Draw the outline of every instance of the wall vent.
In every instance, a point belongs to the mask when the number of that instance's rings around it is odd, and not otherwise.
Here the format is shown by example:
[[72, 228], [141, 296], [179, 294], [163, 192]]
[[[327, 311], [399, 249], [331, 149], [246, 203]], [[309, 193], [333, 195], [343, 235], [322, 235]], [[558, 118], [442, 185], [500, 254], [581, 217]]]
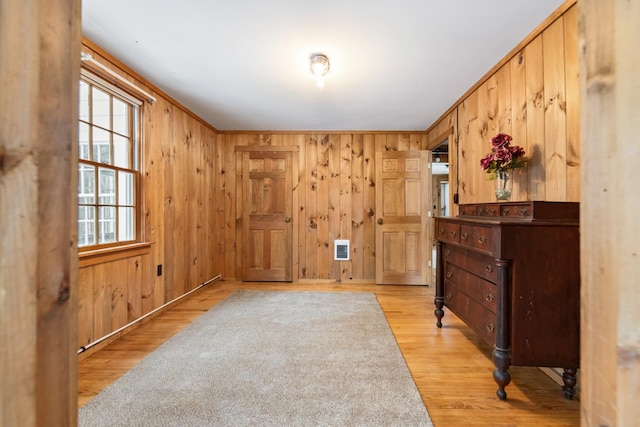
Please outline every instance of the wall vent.
[[349, 261], [350, 247], [349, 249], [350, 244], [349, 240], [334, 240], [334, 260], [343, 261]]

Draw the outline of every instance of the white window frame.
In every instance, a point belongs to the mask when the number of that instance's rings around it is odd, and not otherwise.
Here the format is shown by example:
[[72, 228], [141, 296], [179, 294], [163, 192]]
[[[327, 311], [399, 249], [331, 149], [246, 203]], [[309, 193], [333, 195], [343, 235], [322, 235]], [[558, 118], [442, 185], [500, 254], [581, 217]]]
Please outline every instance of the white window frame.
[[[85, 188], [85, 175], [79, 172], [78, 181], [78, 244], [80, 252], [127, 245], [142, 241], [142, 211], [140, 161], [141, 139], [141, 107], [143, 102], [120, 88], [83, 68], [78, 85], [82, 81], [89, 85], [90, 94], [92, 86], [129, 105], [128, 130], [129, 150], [128, 167], [114, 166], [114, 137], [124, 138], [113, 130], [113, 110], [110, 111], [109, 129], [101, 128], [95, 124], [91, 116], [91, 102], [89, 102], [88, 118], [82, 119], [82, 111], [79, 111], [78, 124], [89, 129], [89, 160], [82, 158], [79, 141], [78, 159], [80, 171], [83, 166], [93, 169], [93, 195], [85, 194], [93, 199], [91, 203], [82, 200], [81, 188]], [[109, 163], [93, 160], [93, 132], [96, 130], [109, 135]], [[101, 171], [113, 171], [113, 191], [108, 195], [99, 194]], [[101, 232], [110, 231], [115, 235], [112, 241], [100, 241]], [[119, 185], [119, 181], [129, 176], [133, 182], [130, 188]], [[93, 226], [93, 240], [84, 239], [91, 234], [86, 231]], [[121, 222], [118, 217], [132, 218], [133, 224], [127, 221]], [[111, 216], [116, 215], [112, 221], [104, 218], [108, 210]], [[106, 196], [114, 198], [112, 203], [105, 202]], [[92, 212], [91, 218], [86, 217]]]

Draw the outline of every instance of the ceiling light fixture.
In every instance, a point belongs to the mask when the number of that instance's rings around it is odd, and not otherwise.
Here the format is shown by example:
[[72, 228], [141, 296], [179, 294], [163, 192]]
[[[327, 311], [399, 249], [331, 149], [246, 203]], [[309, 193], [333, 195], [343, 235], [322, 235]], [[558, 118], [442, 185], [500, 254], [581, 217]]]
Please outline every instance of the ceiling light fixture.
[[316, 83], [319, 88], [324, 87], [324, 77], [329, 71], [330, 66], [328, 57], [323, 54], [312, 54], [310, 60], [310, 67], [311, 71], [316, 78]]

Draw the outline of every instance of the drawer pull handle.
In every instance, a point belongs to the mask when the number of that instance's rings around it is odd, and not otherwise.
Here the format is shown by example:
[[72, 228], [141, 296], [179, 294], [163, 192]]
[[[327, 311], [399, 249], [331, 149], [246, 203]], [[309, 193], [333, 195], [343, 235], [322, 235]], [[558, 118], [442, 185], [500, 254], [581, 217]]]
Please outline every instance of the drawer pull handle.
[[494, 300], [494, 296], [490, 293], [488, 294], [487, 295], [485, 299], [489, 302], [493, 302]]
[[508, 216], [509, 214], [509, 209], [507, 208], [505, 208], [503, 212], [503, 216]]
[[497, 211], [495, 208], [491, 210], [491, 215], [494, 216], [496, 215]]
[[445, 297], [448, 301], [449, 300], [451, 299], [451, 293], [447, 293]]
[[443, 229], [445, 228], [440, 228], [439, 231], [440, 234], [443, 234], [445, 230]]
[[485, 270], [490, 273], [494, 272], [493, 271], [493, 266], [491, 264], [487, 264], [485, 267]]
[[451, 278], [453, 275], [454, 274], [450, 271], [449, 270], [446, 274], [447, 279], [448, 278]]
[[527, 216], [528, 214], [528, 210], [525, 208], [524, 207], [521, 211], [521, 216]]
[[450, 251], [451, 250], [447, 249], [445, 251], [445, 256], [449, 257], [448, 256], [450, 255]]
[[457, 236], [457, 232], [455, 231], [453, 231], [450, 233], [452, 237], [456, 237]]
[[478, 238], [478, 242], [482, 244], [486, 244], [487, 242], [487, 238], [484, 236], [482, 236]]
[[461, 235], [461, 239], [466, 240], [468, 238], [468, 234], [467, 232], [463, 232]]
[[495, 331], [495, 327], [493, 323], [491, 323], [487, 325], [487, 330], [491, 333], [493, 333]]

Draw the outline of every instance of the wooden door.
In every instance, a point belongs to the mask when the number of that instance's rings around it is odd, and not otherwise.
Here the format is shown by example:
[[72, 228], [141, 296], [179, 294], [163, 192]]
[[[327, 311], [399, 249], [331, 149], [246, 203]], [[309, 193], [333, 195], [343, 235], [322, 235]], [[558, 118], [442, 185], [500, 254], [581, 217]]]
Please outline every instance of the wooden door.
[[431, 186], [430, 151], [415, 151], [393, 152], [376, 152], [376, 284], [389, 284], [426, 285], [431, 279], [431, 256], [432, 238], [429, 225], [432, 214], [429, 208]]
[[292, 153], [288, 151], [250, 151], [242, 153], [243, 159], [243, 219], [242, 280], [247, 281], [291, 281], [292, 277], [292, 167]]

